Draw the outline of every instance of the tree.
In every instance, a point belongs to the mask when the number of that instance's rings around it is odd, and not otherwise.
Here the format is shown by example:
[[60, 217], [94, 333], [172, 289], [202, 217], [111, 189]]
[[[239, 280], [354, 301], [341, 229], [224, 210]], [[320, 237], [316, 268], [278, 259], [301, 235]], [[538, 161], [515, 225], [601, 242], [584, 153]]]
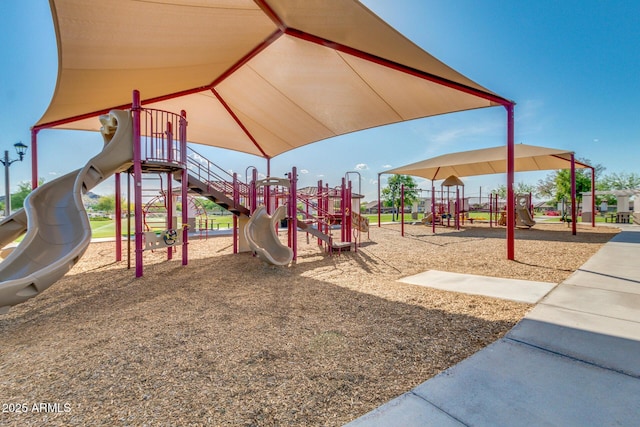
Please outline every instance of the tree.
[[[536, 194], [536, 186], [522, 182], [519, 182], [514, 185], [514, 193], [519, 194], [525, 193], [529, 193]], [[507, 194], [507, 190], [506, 185], [501, 185], [492, 191], [497, 194], [500, 199], [506, 200]]]
[[[410, 175], [400, 175], [396, 174], [389, 178], [387, 186], [382, 189], [382, 193], [381, 195], [385, 206], [397, 208], [401, 207], [401, 190], [403, 184], [404, 186], [404, 205], [411, 205], [418, 199], [418, 191], [416, 182]], [[394, 209], [394, 215], [398, 210]], [[392, 220], [396, 220], [394, 216]]]
[[[549, 201], [558, 202], [562, 201], [563, 199], [568, 200], [571, 198], [571, 173], [570, 169], [564, 169], [560, 170], [556, 170], [547, 175], [544, 179], [538, 181], [537, 190], [538, 195], [549, 199]], [[579, 203], [582, 199], [582, 192], [587, 192], [591, 191], [591, 170], [583, 168], [575, 169], [576, 179], [576, 197]], [[598, 182], [598, 178], [606, 168], [600, 164], [592, 165], [594, 169], [596, 177], [596, 182]], [[590, 165], [592, 163], [587, 159], [575, 159], [582, 163]]]
[[211, 200], [206, 198], [200, 198], [199, 200], [202, 205], [207, 212], [213, 212], [217, 211], [222, 212], [224, 209], [217, 204]]
[[[555, 201], [559, 202], [562, 200], [571, 200], [571, 171], [567, 169], [557, 171], [555, 179], [556, 187]], [[590, 174], [584, 169], [577, 170], [575, 175], [576, 183], [576, 197], [578, 204], [582, 199], [582, 192], [591, 192], [591, 179]]]
[[640, 175], [634, 172], [630, 173], [623, 172], [619, 173], [614, 173], [603, 176], [596, 184], [598, 189], [607, 190], [615, 190], [636, 189], [640, 188]]
[[[27, 181], [23, 181], [18, 184], [18, 191], [12, 194], [11, 195], [11, 209], [15, 210], [23, 208], [25, 199], [32, 191], [32, 187], [31, 182]], [[43, 178], [39, 178], [39, 185], [41, 185], [45, 182]]]
[[103, 212], [107, 214], [111, 214], [115, 209], [115, 195], [109, 195], [107, 196], [101, 196], [93, 207], [97, 211]]
[[[615, 190], [636, 189], [640, 188], [640, 175], [633, 173], [620, 172], [622, 173], [614, 173], [606, 175], [599, 179], [596, 183], [596, 189], [607, 191]], [[597, 204], [604, 200], [610, 205], [614, 205], [617, 203], [615, 195], [604, 195], [597, 197]]]

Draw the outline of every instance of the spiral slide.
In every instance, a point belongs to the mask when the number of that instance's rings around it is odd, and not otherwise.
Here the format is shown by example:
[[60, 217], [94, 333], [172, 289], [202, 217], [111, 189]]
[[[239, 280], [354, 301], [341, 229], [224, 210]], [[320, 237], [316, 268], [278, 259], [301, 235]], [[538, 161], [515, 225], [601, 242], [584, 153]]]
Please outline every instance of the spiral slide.
[[282, 205], [270, 216], [267, 212], [265, 206], [260, 206], [253, 214], [245, 226], [244, 231], [245, 237], [252, 251], [257, 257], [266, 262], [275, 265], [287, 265], [293, 260], [293, 253], [292, 249], [281, 243], [276, 232], [277, 227], [280, 221], [286, 217], [286, 206]]
[[0, 247], [9, 243], [26, 231], [24, 239], [0, 264], [0, 314], [7, 313], [11, 307], [39, 294], [48, 288], [67, 273], [86, 251], [91, 239], [91, 230], [88, 217], [81, 196], [113, 174], [127, 169], [132, 165], [133, 151], [131, 114], [127, 111], [115, 110], [99, 118], [102, 124], [101, 130], [105, 143], [103, 150], [82, 168], [41, 186], [32, 192], [25, 201], [25, 208], [8, 217], [0, 223]]

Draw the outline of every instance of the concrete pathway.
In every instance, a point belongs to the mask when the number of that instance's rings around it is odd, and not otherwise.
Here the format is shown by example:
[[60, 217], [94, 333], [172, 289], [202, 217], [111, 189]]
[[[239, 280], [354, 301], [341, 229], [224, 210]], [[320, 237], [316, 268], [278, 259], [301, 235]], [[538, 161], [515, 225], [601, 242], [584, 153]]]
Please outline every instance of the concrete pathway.
[[503, 338], [410, 391], [350, 423], [348, 427], [404, 426], [640, 426], [640, 227], [624, 226], [622, 232], [604, 246], [577, 271], [548, 295]]
[[447, 272], [435, 270], [428, 271], [400, 279], [400, 282], [444, 290], [491, 297], [533, 304], [537, 303], [555, 287], [556, 283], [510, 279]]

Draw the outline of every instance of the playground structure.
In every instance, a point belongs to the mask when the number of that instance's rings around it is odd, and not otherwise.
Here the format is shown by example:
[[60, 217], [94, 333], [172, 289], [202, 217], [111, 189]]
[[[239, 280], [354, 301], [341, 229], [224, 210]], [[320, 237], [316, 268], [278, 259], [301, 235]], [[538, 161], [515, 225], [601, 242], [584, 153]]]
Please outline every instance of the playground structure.
[[[435, 196], [421, 199], [424, 205], [423, 216], [420, 222], [425, 225], [439, 225], [448, 227], [452, 226], [459, 230], [466, 220], [470, 223], [477, 222], [488, 222], [489, 226], [506, 226], [506, 214], [507, 202], [494, 193], [489, 193], [484, 203], [482, 197], [464, 197], [464, 186], [461, 193], [457, 187], [453, 197], [448, 189], [446, 193], [442, 188], [448, 185], [443, 184], [440, 190], [433, 189]], [[521, 228], [532, 228], [536, 223], [533, 217], [533, 207], [530, 193], [519, 193], [514, 196], [515, 216], [515, 226]], [[419, 204], [415, 202], [412, 212], [415, 220], [417, 217]], [[482, 213], [483, 215], [480, 219], [471, 217], [470, 213]], [[456, 184], [450, 186], [463, 186], [462, 180]], [[404, 210], [403, 208], [401, 221], [404, 221]], [[455, 181], [449, 179], [449, 183]]]
[[[158, 110], [141, 108], [138, 94], [135, 90], [131, 111], [115, 110], [100, 117], [102, 135], [105, 142], [102, 152], [90, 160], [85, 167], [37, 188], [27, 198], [24, 208], [0, 222], [0, 246], [5, 246], [26, 232], [24, 239], [0, 264], [0, 313], [6, 313], [11, 307], [39, 294], [65, 275], [78, 261], [90, 243], [92, 233], [81, 196], [114, 173], [116, 180], [116, 218], [122, 218], [120, 173], [126, 172], [133, 180], [135, 214], [135, 277], [143, 276], [143, 251], [167, 248], [167, 260], [172, 259], [177, 247], [181, 246], [182, 265], [188, 265], [189, 228], [193, 226], [198, 207], [189, 193], [194, 193], [207, 198], [234, 214], [233, 240], [234, 253], [251, 251], [263, 261], [278, 265], [286, 265], [297, 258], [297, 228], [317, 237], [319, 245], [325, 245], [328, 251], [349, 249], [356, 246], [362, 229], [366, 231], [367, 221], [352, 210], [351, 183], [343, 179], [339, 198], [322, 191], [313, 201], [305, 196], [299, 197], [296, 190], [297, 174], [295, 166], [287, 178], [268, 177], [258, 181], [255, 167], [250, 184], [243, 183], [188, 147], [186, 143], [187, 122], [185, 111], [179, 114]], [[277, 234], [278, 222], [287, 219], [288, 245], [281, 244]], [[121, 260], [122, 239], [116, 238], [116, 260]], [[176, 207], [178, 197], [185, 202], [179, 219]], [[122, 222], [116, 220], [116, 236], [122, 236]], [[330, 231], [338, 225], [341, 231], [339, 240]], [[153, 223], [151, 215], [156, 214], [163, 220]], [[174, 180], [179, 183], [178, 192], [174, 186]], [[357, 232], [350, 232], [355, 224]]]
[[[507, 173], [507, 182], [506, 189], [507, 199], [515, 202], [504, 204], [504, 214], [500, 213], [505, 219], [498, 219], [498, 224], [502, 223], [506, 226], [507, 236], [507, 259], [513, 260], [514, 248], [514, 232], [516, 225], [516, 196], [513, 190], [513, 172], [518, 171], [525, 171], [570, 169], [571, 183], [571, 210], [570, 215], [571, 231], [574, 236], [577, 232], [576, 223], [577, 210], [576, 195], [576, 168], [586, 168], [591, 170], [591, 188], [595, 188], [595, 171], [593, 167], [585, 163], [577, 161], [573, 152], [551, 148], [521, 144], [517, 144], [505, 151], [503, 147], [496, 147], [446, 154], [381, 172], [378, 174], [403, 174], [422, 177], [428, 179], [432, 182], [432, 194], [435, 194], [434, 181], [444, 179], [452, 175], [459, 176], [472, 176], [501, 173]], [[534, 224], [533, 220], [532, 209], [528, 208], [531, 218], [524, 218], [528, 214], [521, 208], [520, 215], [522, 219], [521, 226], [529, 227]], [[494, 225], [493, 219], [498, 211], [496, 203], [489, 202], [490, 216], [490, 225]], [[595, 211], [594, 201], [591, 197], [591, 212]], [[433, 232], [435, 232], [436, 219], [431, 222]], [[595, 220], [592, 214], [591, 219], [591, 225], [595, 228]], [[380, 186], [378, 186], [378, 198], [380, 201]], [[431, 212], [436, 212], [435, 207]], [[494, 205], [496, 209], [492, 211]]]

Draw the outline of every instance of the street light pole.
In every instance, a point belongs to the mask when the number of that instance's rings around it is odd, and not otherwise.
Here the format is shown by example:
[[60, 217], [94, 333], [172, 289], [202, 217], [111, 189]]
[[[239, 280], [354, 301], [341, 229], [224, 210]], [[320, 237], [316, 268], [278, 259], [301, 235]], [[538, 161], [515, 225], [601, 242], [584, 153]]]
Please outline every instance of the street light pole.
[[9, 153], [6, 149], [4, 152], [4, 158], [0, 160], [0, 162], [4, 165], [5, 179], [5, 217], [9, 216], [11, 212], [11, 196], [10, 192], [9, 169], [10, 165], [17, 161], [22, 161], [26, 152], [28, 147], [21, 142], [17, 142], [14, 146], [19, 157], [13, 160], [9, 160]]

